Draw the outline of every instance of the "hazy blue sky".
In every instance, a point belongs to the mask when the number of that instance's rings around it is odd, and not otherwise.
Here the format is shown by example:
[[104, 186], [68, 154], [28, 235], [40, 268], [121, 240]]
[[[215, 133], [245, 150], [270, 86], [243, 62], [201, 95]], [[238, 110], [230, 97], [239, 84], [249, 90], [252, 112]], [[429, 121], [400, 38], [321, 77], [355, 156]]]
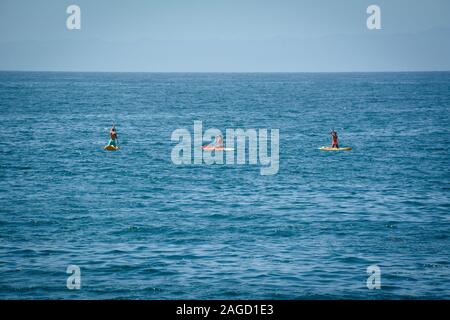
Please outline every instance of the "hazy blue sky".
[[[342, 0], [163, 0], [81, 0], [75, 1], [53, 0], [0, 0], [0, 70], [157, 71], [366, 71], [401, 70], [450, 70], [450, 0]], [[370, 31], [366, 28], [366, 8], [371, 4], [380, 5], [382, 12], [382, 30]], [[73, 31], [66, 30], [66, 8], [71, 4], [80, 5], [82, 14], [82, 29]]]

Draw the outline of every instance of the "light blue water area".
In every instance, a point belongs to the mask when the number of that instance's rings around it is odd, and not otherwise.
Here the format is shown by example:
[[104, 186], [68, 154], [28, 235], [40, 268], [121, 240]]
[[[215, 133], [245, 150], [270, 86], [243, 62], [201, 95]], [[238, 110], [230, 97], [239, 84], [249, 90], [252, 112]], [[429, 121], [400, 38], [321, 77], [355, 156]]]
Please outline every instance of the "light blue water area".
[[[353, 298], [357, 299], [450, 298], [450, 111], [450, 73], [247, 74], [25, 73], [1, 72], [0, 82], [0, 298], [35, 298], [94, 299], [117, 298], [146, 299], [328, 299]], [[193, 129], [194, 120], [202, 120], [204, 128], [264, 128], [280, 130], [280, 167], [277, 175], [262, 176], [258, 165], [204, 165], [176, 166], [171, 162], [172, 132], [179, 128]], [[351, 146], [354, 150], [345, 152], [323, 152], [316, 148], [330, 143], [329, 131], [333, 128], [338, 131], [341, 146]], [[112, 120], [117, 124], [121, 151], [109, 152], [103, 150]], [[81, 290], [68, 290], [66, 268], [72, 264], [81, 267]], [[368, 290], [366, 267], [377, 264], [381, 269], [381, 290]]]

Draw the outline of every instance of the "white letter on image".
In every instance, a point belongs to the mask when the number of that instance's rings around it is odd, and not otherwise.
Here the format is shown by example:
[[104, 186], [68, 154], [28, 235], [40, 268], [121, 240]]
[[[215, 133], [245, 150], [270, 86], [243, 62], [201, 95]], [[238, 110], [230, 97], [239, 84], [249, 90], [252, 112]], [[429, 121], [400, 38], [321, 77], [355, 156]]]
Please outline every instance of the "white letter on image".
[[[241, 129], [226, 129], [227, 147], [234, 145], [234, 141], [236, 138], [237, 154], [237, 164], [246, 164], [246, 142], [248, 137], [249, 160], [249, 164], [257, 164], [257, 146], [258, 142], [257, 137], [257, 133], [255, 129], [249, 129], [245, 130]], [[228, 152], [226, 160], [227, 164], [231, 164], [231, 161], [234, 161], [234, 155], [230, 155], [228, 158]]]
[[68, 30], [73, 30], [75, 29], [80, 30], [81, 28], [81, 10], [79, 6], [75, 5], [71, 5], [67, 8], [66, 13], [71, 15], [66, 19], [66, 25]]
[[377, 30], [381, 29], [381, 11], [379, 6], [375, 5], [370, 5], [367, 9], [367, 14], [371, 14], [367, 19], [367, 28], [370, 30], [378, 29]]
[[367, 268], [367, 273], [369, 276], [367, 280], [367, 288], [371, 290], [376, 289], [380, 289], [381, 287], [381, 271], [378, 265], [372, 265], [368, 267]]
[[71, 274], [67, 279], [67, 287], [69, 290], [80, 289], [81, 285], [81, 272], [79, 267], [75, 265], [69, 265], [67, 268], [66, 272], [67, 274]]
[[191, 136], [190, 132], [186, 129], [177, 129], [172, 132], [171, 141], [179, 142], [172, 150], [171, 155], [171, 159], [173, 163], [177, 165], [186, 164], [192, 164], [191, 155], [191, 147], [192, 149], [191, 140]]
[[194, 121], [194, 164], [199, 165], [197, 164], [202, 164], [203, 160], [202, 155], [203, 157], [203, 152], [202, 148], [203, 142], [203, 130], [202, 121]]
[[[203, 159], [204, 163], [208, 165], [217, 164], [223, 164], [223, 151], [219, 150], [215, 150], [213, 151], [203, 151]], [[203, 141], [214, 141], [216, 136], [221, 135], [222, 137], [222, 133], [219, 129], [213, 128], [211, 128], [206, 130], [204, 135], [203, 136]]]
[[268, 138], [266, 129], [260, 129], [259, 136], [259, 158], [261, 165], [265, 166], [260, 169], [261, 175], [273, 175], [278, 173], [279, 169], [279, 129], [271, 129], [271, 149], [270, 156], [268, 156]]

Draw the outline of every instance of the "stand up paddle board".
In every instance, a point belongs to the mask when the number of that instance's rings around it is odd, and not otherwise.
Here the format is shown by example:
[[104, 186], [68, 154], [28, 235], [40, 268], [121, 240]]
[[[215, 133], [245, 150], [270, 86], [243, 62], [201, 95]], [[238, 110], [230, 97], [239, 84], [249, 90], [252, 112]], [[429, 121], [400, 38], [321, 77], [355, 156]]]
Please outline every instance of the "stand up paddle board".
[[319, 148], [319, 150], [328, 151], [348, 151], [353, 149], [351, 147], [335, 148], [322, 146], [322, 147]]
[[211, 146], [202, 146], [202, 149], [208, 151], [234, 151], [234, 148], [217, 147]]
[[113, 151], [119, 150], [119, 149], [118, 145], [116, 148], [116, 146], [108, 145], [109, 146], [105, 146], [104, 149], [104, 150]]

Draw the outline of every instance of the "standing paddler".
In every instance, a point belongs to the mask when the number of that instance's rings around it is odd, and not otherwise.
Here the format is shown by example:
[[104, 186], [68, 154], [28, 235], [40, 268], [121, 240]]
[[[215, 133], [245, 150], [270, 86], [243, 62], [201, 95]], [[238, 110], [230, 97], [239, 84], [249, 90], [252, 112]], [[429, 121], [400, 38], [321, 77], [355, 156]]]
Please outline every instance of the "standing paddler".
[[117, 133], [114, 122], [112, 126], [112, 127], [109, 132], [110, 138], [110, 139], [107, 146], [112, 146], [117, 148], [118, 146], [118, 137]]

